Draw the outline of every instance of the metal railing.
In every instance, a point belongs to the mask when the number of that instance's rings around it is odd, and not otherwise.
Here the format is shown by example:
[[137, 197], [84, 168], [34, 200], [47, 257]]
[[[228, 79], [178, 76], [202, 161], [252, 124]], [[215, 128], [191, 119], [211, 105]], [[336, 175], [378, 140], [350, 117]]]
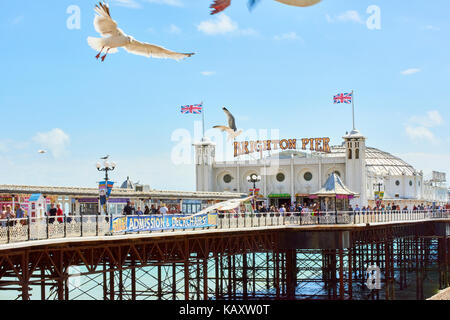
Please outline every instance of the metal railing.
[[[417, 221], [437, 219], [450, 219], [450, 210], [432, 210], [414, 211], [410, 210], [388, 211], [374, 210], [376, 211], [337, 212], [323, 212], [315, 213], [311, 212], [273, 213], [236, 213], [218, 214], [217, 225], [213, 227], [177, 229], [164, 229], [153, 231], [141, 231], [140, 234], [160, 232], [183, 232], [191, 230], [208, 229], [233, 229], [287, 226], [332, 225], [355, 225], [376, 223], [399, 222]], [[110, 223], [112, 216], [99, 215], [85, 216], [63, 216], [35, 218], [7, 219], [0, 220], [0, 244], [13, 243], [36, 240], [104, 236], [111, 235]]]

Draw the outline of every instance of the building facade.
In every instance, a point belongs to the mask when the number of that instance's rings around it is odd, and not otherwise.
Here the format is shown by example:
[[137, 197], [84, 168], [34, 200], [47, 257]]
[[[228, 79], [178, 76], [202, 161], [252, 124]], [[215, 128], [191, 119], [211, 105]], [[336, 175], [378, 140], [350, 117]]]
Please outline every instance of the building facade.
[[300, 149], [284, 151], [255, 160], [215, 161], [215, 144], [207, 138], [203, 138], [201, 142], [195, 143], [196, 185], [197, 191], [225, 192], [223, 191], [253, 194], [253, 183], [247, 181], [247, 177], [253, 174], [261, 175], [261, 181], [256, 184], [256, 191], [259, 196], [260, 201], [264, 201], [267, 205], [275, 205], [299, 203], [308, 205], [315, 200], [313, 194], [322, 188], [330, 175], [333, 171], [340, 177], [344, 184], [358, 196], [351, 200], [352, 206], [375, 206], [379, 198], [385, 203], [393, 203], [411, 208], [415, 205], [426, 204], [430, 205], [434, 204], [439, 205], [446, 204], [448, 200], [448, 190], [444, 183], [434, 184], [424, 180], [423, 173], [401, 159], [381, 150], [366, 146], [367, 139], [357, 129], [343, 136], [342, 145], [329, 147], [329, 152], [305, 152]]

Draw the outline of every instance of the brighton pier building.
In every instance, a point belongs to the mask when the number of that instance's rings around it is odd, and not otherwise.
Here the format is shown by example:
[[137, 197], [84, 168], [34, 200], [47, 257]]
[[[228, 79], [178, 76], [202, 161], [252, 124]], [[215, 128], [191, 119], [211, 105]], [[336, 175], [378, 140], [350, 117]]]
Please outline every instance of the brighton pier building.
[[[425, 181], [423, 173], [401, 159], [381, 150], [366, 146], [366, 138], [357, 129], [343, 136], [343, 143], [338, 146], [328, 146], [330, 138], [280, 140], [274, 141], [234, 142], [236, 160], [219, 162], [215, 158], [215, 143], [206, 138], [195, 144], [196, 184], [197, 191], [221, 192], [225, 191], [251, 194], [255, 191], [260, 204], [279, 206], [297, 203], [308, 206], [316, 203], [322, 210], [345, 209], [349, 204], [374, 207], [378, 204], [395, 204], [412, 209], [413, 205], [445, 205], [448, 201], [448, 190], [445, 184], [445, 176], [438, 181]], [[333, 173], [338, 177], [337, 182], [355, 194], [344, 201], [332, 201], [318, 197], [317, 194], [327, 186]], [[260, 151], [261, 157], [257, 160], [239, 160], [239, 155]], [[262, 179], [257, 182], [254, 190], [254, 183], [248, 181], [248, 177], [255, 174]], [[269, 150], [264, 158], [261, 153]]]

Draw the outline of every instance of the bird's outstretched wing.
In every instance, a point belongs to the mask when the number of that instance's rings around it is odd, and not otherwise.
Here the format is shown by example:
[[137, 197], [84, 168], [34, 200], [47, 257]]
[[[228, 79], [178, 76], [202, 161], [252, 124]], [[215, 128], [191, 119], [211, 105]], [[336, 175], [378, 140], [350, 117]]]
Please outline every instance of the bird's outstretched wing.
[[224, 111], [226, 115], [228, 120], [229, 128], [233, 129], [235, 132], [237, 129], [235, 122], [235, 119], [231, 113], [224, 107], [223, 110]]
[[212, 10], [211, 15], [213, 15], [218, 13], [226, 9], [231, 4], [231, 0], [214, 0], [213, 4], [209, 7], [214, 10]]
[[213, 128], [221, 130], [223, 132], [228, 132], [230, 133], [234, 131], [230, 128], [226, 126], [218, 125], [219, 126], [214, 126]]
[[117, 27], [117, 23], [111, 18], [109, 8], [107, 4], [99, 2], [94, 9], [97, 14], [94, 19], [94, 24], [95, 30], [99, 33], [104, 37], [110, 36], [119, 32]]
[[159, 58], [168, 58], [176, 60], [180, 60], [191, 56], [195, 53], [179, 53], [171, 51], [162, 47], [147, 43], [138, 41], [133, 39], [130, 43], [123, 47], [125, 50], [131, 53], [148, 57]]

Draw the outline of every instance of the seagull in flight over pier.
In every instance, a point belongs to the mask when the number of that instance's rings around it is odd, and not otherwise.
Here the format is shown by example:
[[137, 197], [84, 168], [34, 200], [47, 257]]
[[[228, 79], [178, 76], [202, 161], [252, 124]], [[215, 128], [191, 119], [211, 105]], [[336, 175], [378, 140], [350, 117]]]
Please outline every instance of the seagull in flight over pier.
[[[314, 5], [320, 2], [322, 0], [275, 0], [275, 1], [292, 6], [302, 7], [306, 7]], [[214, 10], [210, 13], [213, 15], [218, 13], [224, 10], [231, 5], [231, 0], [214, 0], [214, 3], [209, 7]], [[248, 2], [248, 6], [251, 11], [254, 7], [260, 0], [249, 0]]]
[[118, 48], [122, 47], [123, 48], [130, 53], [147, 57], [160, 58], [167, 58], [176, 60], [180, 60], [191, 56], [195, 53], [178, 53], [153, 44], [138, 41], [131, 36], [124, 33], [118, 26], [116, 22], [111, 18], [109, 6], [105, 3], [100, 2], [94, 9], [96, 13], [94, 20], [94, 26], [96, 31], [102, 35], [102, 38], [87, 37], [88, 44], [95, 50], [99, 52], [96, 58], [99, 59], [104, 49], [106, 49], [105, 53], [101, 58], [102, 63], [108, 54], [118, 52]]
[[223, 111], [224, 111], [227, 117], [228, 122], [228, 126], [220, 125], [215, 126], [212, 128], [219, 129], [224, 132], [228, 132], [228, 141], [232, 139], [233, 140], [235, 140], [241, 133], [242, 135], [242, 130], [238, 131], [235, 123], [235, 119], [232, 114], [231, 114], [227, 108], [223, 107]]

